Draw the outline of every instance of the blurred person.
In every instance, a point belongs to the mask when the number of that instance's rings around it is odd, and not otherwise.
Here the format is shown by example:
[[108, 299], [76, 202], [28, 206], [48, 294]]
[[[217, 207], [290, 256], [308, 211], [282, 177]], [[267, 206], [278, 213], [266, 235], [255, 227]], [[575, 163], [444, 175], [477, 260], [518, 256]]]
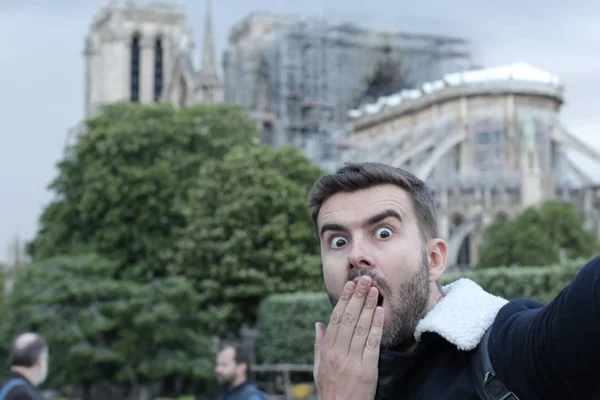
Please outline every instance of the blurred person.
[[371, 400], [375, 399], [448, 400], [509, 400], [600, 399], [600, 382], [595, 376], [600, 360], [600, 256], [585, 265], [570, 284], [548, 305], [530, 299], [506, 300], [488, 293], [471, 280], [463, 278], [443, 287], [438, 283], [446, 267], [448, 247], [438, 234], [435, 196], [424, 182], [407, 171], [380, 163], [349, 163], [332, 174], [322, 176], [312, 187], [309, 199], [314, 225], [320, 244], [325, 286], [334, 308], [327, 326], [321, 323], [315, 325], [314, 377], [319, 400]]
[[217, 355], [216, 376], [217, 381], [223, 389], [223, 393], [219, 400], [269, 400], [268, 396], [257, 388], [255, 384], [249, 381], [248, 377], [250, 372], [250, 361], [247, 352], [240, 346], [230, 344], [226, 344], [221, 347]]
[[48, 347], [44, 338], [38, 334], [34, 333], [25, 333], [18, 336], [12, 344], [10, 351], [9, 358], [10, 372], [0, 386], [0, 400], [38, 400], [40, 399], [37, 389], [38, 386], [46, 380], [48, 371]]

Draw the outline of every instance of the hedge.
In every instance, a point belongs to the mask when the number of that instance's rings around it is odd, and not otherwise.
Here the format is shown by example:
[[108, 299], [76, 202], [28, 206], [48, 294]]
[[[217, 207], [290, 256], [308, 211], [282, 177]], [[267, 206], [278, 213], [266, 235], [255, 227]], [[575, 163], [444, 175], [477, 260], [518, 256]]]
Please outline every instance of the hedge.
[[[298, 364], [313, 364], [314, 323], [318, 321], [327, 324], [332, 308], [330, 301], [325, 293], [292, 293], [268, 296], [259, 306], [257, 327], [260, 333], [257, 345], [257, 362], [263, 364], [289, 363]], [[546, 303], [550, 301], [570, 282], [587, 261], [579, 259], [566, 262], [561, 264], [537, 267], [501, 267], [471, 270], [457, 274], [451, 274], [443, 277], [440, 283], [444, 285], [463, 277], [474, 280], [487, 291], [510, 300], [526, 297], [533, 298]]]
[[440, 283], [444, 285], [461, 278], [469, 278], [476, 282], [487, 291], [509, 300], [520, 298], [532, 298], [547, 303], [551, 301], [563, 288], [571, 282], [577, 273], [588, 261], [584, 259], [577, 259], [554, 265], [534, 267], [500, 267], [472, 270], [443, 276]]
[[267, 297], [261, 304], [258, 312], [257, 327], [260, 334], [257, 345], [257, 362], [263, 364], [287, 363], [300, 364], [312, 364], [313, 358], [315, 323], [319, 321], [327, 324], [333, 308], [326, 293], [291, 293], [289, 294], [278, 294]]

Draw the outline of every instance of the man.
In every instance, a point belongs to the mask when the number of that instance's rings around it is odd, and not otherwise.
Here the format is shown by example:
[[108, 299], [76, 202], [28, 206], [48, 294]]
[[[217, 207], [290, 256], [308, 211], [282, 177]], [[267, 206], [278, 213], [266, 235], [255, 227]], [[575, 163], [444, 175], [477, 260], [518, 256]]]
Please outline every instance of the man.
[[256, 385], [248, 380], [250, 363], [248, 355], [241, 346], [227, 344], [221, 347], [217, 355], [216, 376], [218, 383], [223, 387], [224, 391], [220, 399], [223, 400], [268, 400], [268, 397], [256, 387]]
[[40, 399], [37, 392], [36, 387], [45, 381], [48, 371], [48, 347], [44, 338], [38, 334], [32, 333], [24, 333], [17, 337], [14, 341], [11, 347], [9, 357], [10, 373], [0, 387], [0, 400], [36, 400]]
[[525, 299], [510, 302], [487, 293], [472, 281], [464, 279], [442, 288], [438, 282], [446, 267], [447, 245], [438, 235], [434, 196], [422, 181], [406, 171], [377, 163], [358, 163], [345, 165], [335, 173], [321, 177], [312, 188], [309, 200], [315, 227], [320, 241], [325, 287], [335, 307], [327, 327], [320, 323], [316, 324], [314, 376], [319, 400], [345, 399], [360, 400], [385, 399], [464, 400], [479, 399], [468, 366], [468, 352], [476, 348], [486, 331], [491, 327], [488, 344], [489, 354], [497, 375], [513, 394], [506, 399], [536, 400], [600, 398], [600, 382], [596, 377], [600, 359], [600, 258], [594, 259], [583, 268], [571, 284], [548, 305]]

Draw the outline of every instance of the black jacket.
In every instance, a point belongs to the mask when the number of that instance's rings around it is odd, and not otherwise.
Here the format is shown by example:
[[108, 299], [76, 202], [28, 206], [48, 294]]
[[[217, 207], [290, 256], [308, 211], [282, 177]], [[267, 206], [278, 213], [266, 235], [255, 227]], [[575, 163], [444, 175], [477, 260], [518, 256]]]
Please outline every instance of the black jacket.
[[265, 400], [269, 398], [266, 394], [259, 390], [253, 382], [247, 381], [242, 384], [225, 392], [221, 395], [220, 400]]
[[0, 389], [0, 394], [6, 385], [16, 380], [20, 380], [21, 384], [15, 385], [10, 389], [4, 398], [4, 400], [40, 400], [37, 390], [34, 385], [29, 382], [24, 376], [16, 372], [11, 371], [1, 384]]
[[[382, 351], [380, 357], [377, 399], [430, 400], [479, 400], [467, 364], [466, 352], [474, 348], [488, 327], [492, 326], [488, 347], [491, 359], [498, 376], [521, 400], [565, 400], [600, 399], [600, 381], [598, 374], [600, 363], [600, 256], [589, 262], [569, 285], [548, 306], [534, 300], [522, 299], [504, 303], [501, 307], [494, 297], [485, 296], [474, 287], [472, 282], [463, 280], [454, 287], [454, 298], [447, 294], [417, 327], [416, 336], [421, 339], [415, 353], [399, 353]], [[462, 286], [463, 292], [462, 297], [458, 294]]]

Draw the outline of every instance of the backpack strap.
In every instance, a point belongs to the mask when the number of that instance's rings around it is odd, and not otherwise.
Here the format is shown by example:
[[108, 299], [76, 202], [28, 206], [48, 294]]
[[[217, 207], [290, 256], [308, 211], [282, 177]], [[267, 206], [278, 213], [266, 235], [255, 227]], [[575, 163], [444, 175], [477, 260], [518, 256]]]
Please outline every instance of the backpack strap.
[[25, 385], [25, 381], [22, 379], [18, 378], [14, 378], [7, 381], [0, 392], [0, 400], [5, 400], [6, 397], [14, 387], [21, 385]]
[[507, 388], [503, 382], [497, 377], [490, 358], [488, 348], [488, 341], [491, 330], [491, 326], [486, 332], [478, 345], [469, 355], [469, 367], [477, 393], [482, 400], [519, 400], [519, 398]]

